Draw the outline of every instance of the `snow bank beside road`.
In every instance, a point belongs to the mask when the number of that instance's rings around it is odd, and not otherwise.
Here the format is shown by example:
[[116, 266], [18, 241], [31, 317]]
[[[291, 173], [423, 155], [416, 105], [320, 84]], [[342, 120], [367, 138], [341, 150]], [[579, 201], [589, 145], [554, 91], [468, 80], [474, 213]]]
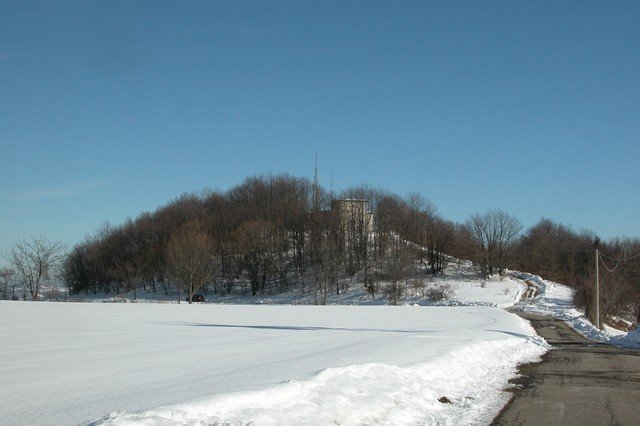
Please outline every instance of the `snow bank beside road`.
[[508, 379], [515, 374], [514, 364], [528, 362], [544, 352], [543, 345], [533, 338], [524, 342], [515, 339], [476, 341], [462, 348], [443, 354], [430, 362], [404, 367], [385, 364], [369, 364], [327, 369], [307, 381], [287, 383], [259, 391], [225, 394], [210, 398], [132, 414], [116, 412], [97, 423], [102, 425], [153, 424], [171, 425], [194, 424], [318, 425], [351, 424], [363, 425], [372, 424], [401, 425], [430, 424], [488, 424], [509, 398], [502, 390]]
[[605, 330], [598, 330], [586, 317], [584, 311], [577, 309], [572, 302], [573, 290], [567, 286], [546, 280], [536, 275], [513, 271], [509, 271], [512, 275], [524, 280], [528, 281], [537, 287], [539, 293], [532, 302], [516, 306], [520, 310], [537, 314], [557, 317], [567, 323], [578, 332], [587, 338], [612, 344], [623, 348], [640, 349], [640, 330], [636, 330], [626, 333], [605, 326]]

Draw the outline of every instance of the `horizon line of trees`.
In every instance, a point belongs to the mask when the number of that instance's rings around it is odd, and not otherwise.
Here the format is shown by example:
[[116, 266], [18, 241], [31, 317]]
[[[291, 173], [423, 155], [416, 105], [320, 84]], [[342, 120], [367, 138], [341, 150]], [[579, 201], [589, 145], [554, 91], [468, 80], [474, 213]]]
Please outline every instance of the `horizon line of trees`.
[[[464, 228], [441, 218], [430, 203], [420, 195], [414, 194], [405, 199], [395, 194], [366, 186], [354, 187], [341, 192], [334, 198], [365, 200], [367, 209], [346, 209], [346, 218], [331, 206], [333, 197], [323, 188], [308, 179], [279, 175], [252, 177], [225, 192], [207, 191], [201, 194], [185, 194], [152, 213], [145, 213], [119, 226], [104, 225], [94, 234], [74, 246], [63, 263], [63, 276], [70, 292], [117, 293], [140, 289], [169, 292], [172, 287], [188, 292], [189, 296], [206, 286], [208, 291], [225, 294], [235, 289], [254, 296], [269, 291], [286, 291], [295, 286], [317, 293], [317, 303], [324, 303], [329, 292], [339, 293], [344, 290], [345, 279], [360, 275], [372, 296], [376, 295], [378, 282], [384, 279], [387, 256], [392, 249], [400, 250], [397, 240], [422, 246], [424, 250], [413, 249], [414, 257], [425, 265], [431, 275], [442, 274], [446, 266], [445, 253], [454, 246]], [[215, 267], [208, 268], [196, 284], [185, 285], [185, 267], [194, 275], [197, 262], [185, 266], [187, 259], [204, 259]], [[195, 241], [205, 241], [208, 258], [196, 249]], [[189, 237], [182, 238], [180, 233], [189, 228]]]
[[[184, 291], [190, 300], [200, 290], [223, 294], [236, 290], [253, 295], [299, 288], [313, 293], [317, 303], [326, 303], [328, 293], [340, 293], [357, 277], [374, 298], [382, 290], [395, 303], [416, 274], [409, 271], [411, 264], [421, 265], [422, 276], [442, 275], [447, 268], [448, 256], [472, 260], [485, 278], [513, 269], [529, 272], [576, 288], [576, 303], [592, 315], [594, 303], [595, 248], [614, 258], [640, 252], [640, 238], [631, 238], [602, 241], [591, 231], [577, 231], [544, 218], [524, 232], [517, 218], [499, 209], [473, 214], [463, 225], [441, 217], [433, 204], [420, 194], [410, 194], [405, 197], [366, 185], [353, 187], [334, 195], [309, 179], [282, 175], [252, 176], [227, 191], [207, 191], [200, 194], [184, 194], [153, 212], [146, 212], [118, 226], [106, 224], [77, 244], [62, 258], [62, 245], [39, 239], [18, 243], [5, 257], [12, 267], [0, 270], [0, 283], [6, 300], [8, 287], [19, 281], [34, 300], [39, 298], [39, 287], [51, 276], [55, 263], [61, 264], [60, 273], [70, 292], [115, 293], [131, 290], [136, 298], [139, 289], [155, 292]], [[603, 316], [632, 315], [640, 323], [640, 258], [622, 263], [615, 273], [601, 270]], [[332, 199], [365, 200], [367, 209], [352, 209], [346, 219], [331, 209]], [[37, 265], [44, 252], [50, 252], [45, 267]], [[374, 215], [370, 228], [366, 210]], [[378, 286], [380, 282], [390, 283], [391, 288]]]

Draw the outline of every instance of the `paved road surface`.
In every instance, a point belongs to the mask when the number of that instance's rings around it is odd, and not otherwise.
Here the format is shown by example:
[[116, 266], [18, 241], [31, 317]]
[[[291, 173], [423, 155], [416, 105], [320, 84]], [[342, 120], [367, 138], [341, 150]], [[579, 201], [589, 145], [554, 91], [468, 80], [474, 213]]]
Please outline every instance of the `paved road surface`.
[[518, 312], [520, 316], [530, 321], [537, 332], [556, 348], [548, 352], [541, 363], [525, 365], [520, 370], [526, 376], [515, 381], [518, 388], [514, 393], [514, 397], [493, 422], [497, 425], [640, 425], [640, 352], [624, 350], [588, 340], [579, 335], [563, 322], [553, 318]]

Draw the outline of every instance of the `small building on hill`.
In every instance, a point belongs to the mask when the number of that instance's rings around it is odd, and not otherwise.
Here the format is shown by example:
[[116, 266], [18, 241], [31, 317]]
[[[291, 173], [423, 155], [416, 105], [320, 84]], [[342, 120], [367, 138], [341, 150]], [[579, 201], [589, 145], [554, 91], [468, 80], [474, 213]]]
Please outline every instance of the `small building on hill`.
[[342, 232], [346, 235], [369, 234], [373, 231], [374, 219], [373, 215], [368, 209], [366, 200], [360, 199], [337, 199], [331, 201], [331, 210], [338, 218]]

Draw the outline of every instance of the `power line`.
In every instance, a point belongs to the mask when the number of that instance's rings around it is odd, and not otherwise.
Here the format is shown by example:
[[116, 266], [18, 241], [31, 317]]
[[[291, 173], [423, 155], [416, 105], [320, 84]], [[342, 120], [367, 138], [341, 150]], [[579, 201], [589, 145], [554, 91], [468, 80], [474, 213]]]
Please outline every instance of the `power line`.
[[[594, 250], [592, 249], [558, 249], [560, 250], [556, 250], [556, 252], [560, 252], [579, 253], [586, 252], [590, 253]], [[612, 260], [616, 260], [627, 261], [640, 257], [640, 253], [634, 255], [626, 258], [619, 258], [611, 257], [600, 252], [601, 255], [606, 258]]]
[[623, 261], [627, 261], [640, 257], [640, 253], [634, 255], [626, 258], [623, 258], [621, 257], [617, 259], [606, 255], [601, 252], [599, 252], [601, 256], [611, 260]]
[[[595, 250], [596, 254], [595, 261], [596, 301], [596, 310], [595, 314], [596, 318], [595, 324], [598, 329], [602, 328], [601, 327], [600, 318], [600, 294], [599, 271], [599, 264], [601, 261], [606, 270], [612, 273], [616, 271], [621, 262], [625, 262], [631, 260], [635, 258], [640, 257], [640, 253], [627, 257], [623, 257], [625, 253], [624, 250], [622, 250], [618, 259], [605, 255], [597, 248]], [[610, 269], [606, 264], [604, 260], [605, 257], [611, 260], [616, 260], [616, 264], [614, 268]]]
[[[601, 252], [598, 250], [597, 252], [601, 262], [606, 270], [612, 273], [614, 273], [617, 269], [620, 264], [621, 258], [621, 257], [617, 259], [617, 262], [614, 268], [612, 269], [609, 268], [606, 264], [602, 256], [603, 256]], [[624, 252], [620, 254], [622, 256]]]

